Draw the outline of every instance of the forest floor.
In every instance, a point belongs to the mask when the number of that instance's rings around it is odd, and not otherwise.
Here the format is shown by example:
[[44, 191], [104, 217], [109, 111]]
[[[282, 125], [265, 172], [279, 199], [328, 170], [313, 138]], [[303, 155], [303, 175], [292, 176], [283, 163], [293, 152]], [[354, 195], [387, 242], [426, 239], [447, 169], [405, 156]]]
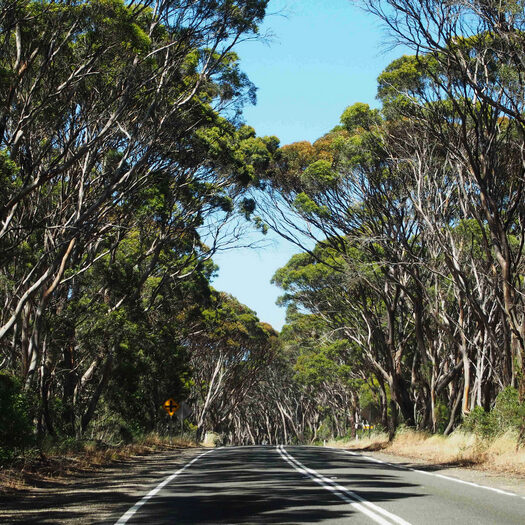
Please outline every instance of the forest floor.
[[[77, 467], [74, 461], [54, 458], [48, 470], [42, 467], [34, 466], [30, 475], [26, 473], [24, 484], [18, 483], [16, 487], [7, 488], [0, 496], [0, 523], [19, 524], [31, 523], [61, 525], [103, 523], [114, 523], [114, 517], [121, 515], [143, 495], [145, 488], [165, 477], [200, 453], [203, 449], [189, 448], [179, 448], [173, 445], [170, 450], [150, 450], [137, 455], [124, 455], [105, 464]], [[54, 461], [62, 463], [60, 469]], [[64, 470], [66, 464], [70, 465]]]

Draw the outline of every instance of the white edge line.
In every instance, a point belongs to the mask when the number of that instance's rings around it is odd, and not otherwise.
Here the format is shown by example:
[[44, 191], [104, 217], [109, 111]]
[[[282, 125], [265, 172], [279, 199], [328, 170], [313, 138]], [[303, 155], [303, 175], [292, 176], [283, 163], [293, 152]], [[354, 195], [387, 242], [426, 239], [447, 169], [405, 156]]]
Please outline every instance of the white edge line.
[[186, 465], [169, 476], [161, 482], [153, 489], [134, 505], [124, 514], [123, 514], [115, 524], [116, 525], [122, 525], [126, 523], [146, 502], [157, 494], [160, 490], [188, 468], [194, 463], [202, 457], [214, 451], [216, 449], [212, 449], [208, 451], [201, 454], [186, 464]]
[[488, 490], [490, 490], [497, 493], [515, 497], [518, 496], [517, 494], [500, 489], [495, 488], [482, 485], [452, 477], [440, 474], [430, 473], [423, 471], [415, 469], [409, 469], [415, 472], [427, 474], [444, 479], [454, 481], [458, 483], [464, 484], [478, 488], [482, 488]]
[[371, 461], [388, 465], [399, 469], [406, 470], [422, 474], [436, 477], [479, 488], [492, 491], [501, 494], [513, 497], [520, 497], [525, 500], [525, 496], [520, 496], [517, 494], [500, 489], [463, 480], [453, 477], [408, 467], [398, 464], [380, 460], [372, 457], [363, 455], [355, 452], [342, 449], [332, 448], [330, 450], [341, 451]]
[[305, 474], [328, 490], [332, 492], [351, 505], [370, 517], [377, 522], [383, 524], [391, 523], [374, 513], [382, 514], [384, 516], [401, 525], [411, 525], [402, 518], [389, 512], [382, 508], [368, 501], [352, 491], [332, 481], [316, 471], [305, 466], [284, 449], [284, 445], [279, 445], [278, 450], [282, 457], [298, 471]]

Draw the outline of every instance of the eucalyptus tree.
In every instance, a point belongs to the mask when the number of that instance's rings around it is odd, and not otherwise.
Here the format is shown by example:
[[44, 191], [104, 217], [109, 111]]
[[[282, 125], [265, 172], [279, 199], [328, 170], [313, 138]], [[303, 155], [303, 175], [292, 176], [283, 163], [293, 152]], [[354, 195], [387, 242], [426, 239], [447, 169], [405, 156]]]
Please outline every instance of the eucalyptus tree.
[[[286, 292], [283, 298], [293, 309], [305, 310], [323, 321], [321, 333], [310, 339], [309, 349], [297, 362], [314, 362], [318, 359], [325, 363], [324, 355], [332, 355], [340, 371], [346, 374], [351, 413], [356, 414], [360, 388], [369, 380], [378, 385], [380, 410], [382, 422], [394, 431], [397, 424], [395, 415], [398, 405], [407, 423], [414, 421], [414, 404], [406, 377], [410, 367], [408, 343], [413, 339], [413, 325], [400, 317], [403, 312], [411, 312], [406, 307], [406, 300], [399, 291], [392, 302], [381, 268], [381, 262], [375, 264], [363, 250], [347, 247], [345, 259], [338, 255], [341, 265], [339, 271], [329, 267], [326, 262], [335, 260], [333, 250], [320, 246], [314, 250], [313, 255], [301, 254], [294, 256], [285, 267], [279, 270], [274, 279]], [[390, 425], [387, 419], [387, 388], [394, 403]], [[332, 354], [335, 348], [341, 349], [340, 353]], [[305, 342], [300, 338], [302, 348]]]
[[[261, 198], [268, 199], [268, 208], [273, 211], [264, 217], [275, 230], [303, 245], [305, 238], [315, 239], [321, 247], [330, 248], [320, 258], [321, 251], [309, 250], [310, 254], [322, 264], [341, 272], [342, 280], [355, 274], [376, 297], [374, 305], [382, 305], [385, 309], [369, 328], [375, 335], [384, 334], [375, 342], [382, 348], [379, 352], [386, 360], [382, 367], [383, 379], [388, 382], [393, 397], [408, 424], [414, 424], [414, 400], [411, 396], [407, 378], [417, 356], [407, 344], [413, 324], [418, 328], [423, 322], [421, 291], [417, 284], [425, 279], [417, 262], [423, 255], [424, 247], [414, 210], [391, 163], [383, 141], [381, 115], [364, 104], [356, 104], [347, 109], [341, 117], [341, 125], [312, 145], [301, 143], [285, 146], [279, 150], [273, 170], [266, 181], [266, 195]], [[348, 303], [355, 299], [351, 294], [347, 294]], [[374, 317], [370, 313], [364, 320]]]
[[[380, 386], [383, 381], [388, 387], [389, 395], [401, 412], [406, 423], [437, 430], [440, 406], [447, 406], [447, 431], [456, 424], [459, 403], [466, 414], [475, 404], [489, 406], [498, 390], [507, 385], [512, 376], [505, 373], [507, 358], [498, 354], [498, 338], [505, 337], [498, 294], [493, 282], [493, 259], [485, 249], [487, 226], [473, 219], [461, 180], [454, 178], [456, 165], [440, 142], [420, 124], [421, 113], [410, 112], [410, 98], [399, 96], [400, 87], [409, 86], [415, 91], [427, 82], [409, 57], [404, 57], [387, 68], [380, 78], [380, 95], [384, 103], [384, 116], [362, 104], [349, 107], [341, 117], [342, 124], [314, 144], [300, 143], [282, 147], [275, 156], [276, 161], [266, 181], [267, 222], [278, 232], [304, 246], [306, 238], [318, 240], [318, 247], [292, 259], [279, 279], [288, 294], [305, 309], [322, 318], [360, 348], [368, 365], [367, 375], [374, 374]], [[382, 399], [386, 398], [386, 389], [382, 388]]]
[[[453, 163], [441, 144], [414, 120], [410, 123], [405, 118], [402, 125], [393, 120], [388, 129], [388, 142], [392, 158], [397, 167], [422, 228], [427, 248], [426, 266], [432, 277], [432, 287], [423, 287], [427, 292], [426, 303], [433, 320], [433, 328], [440, 336], [428, 341], [443, 342], [463, 361], [462, 413], [468, 413], [475, 404], [488, 407], [494, 398], [494, 389], [500, 389], [512, 382], [512, 368], [508, 333], [505, 329], [501, 304], [501, 282], [498, 278], [494, 261], [488, 245], [489, 229], [471, 216], [466, 195], [468, 190], [456, 176]], [[428, 359], [435, 360], [436, 356], [431, 345], [421, 347], [423, 354], [428, 349]], [[407, 68], [400, 64], [384, 75], [391, 75]], [[402, 61], [405, 65], [411, 60], [405, 56]], [[472, 376], [473, 368], [476, 375], [473, 385]], [[388, 111], [393, 109], [387, 104]], [[475, 393], [470, 395], [472, 387]]]
[[404, 59], [404, 76], [410, 82], [388, 84], [384, 78], [383, 90], [404, 101], [404, 111], [417, 119], [419, 126], [432, 136], [432, 142], [441, 144], [446, 151], [452, 172], [459, 182], [458, 199], [464, 215], [478, 222], [487, 261], [499, 270], [495, 280], [494, 296], [498, 303], [503, 324], [501, 344], [511, 382], [516, 385], [520, 373], [520, 398], [525, 399], [525, 382], [522, 372], [525, 368], [525, 309], [522, 286], [525, 208], [523, 204], [524, 178], [524, 161], [523, 76], [524, 58], [522, 42], [525, 17], [521, 2], [477, 1], [452, 2], [386, 1], [365, 3], [367, 8], [382, 19], [388, 26], [395, 40], [412, 48], [417, 55]]
[[[133, 303], [146, 312], [153, 311], [170, 285], [195, 272], [220, 244], [222, 231], [237, 232], [227, 226], [237, 208], [247, 215], [250, 205], [242, 198], [242, 188], [251, 180], [262, 149], [276, 147], [274, 138], [265, 142], [255, 138], [253, 130], [240, 127], [236, 119], [245, 101], [254, 99], [255, 89], [240, 69], [233, 48], [241, 39], [254, 37], [265, 10], [267, 1], [130, 2], [93, 0], [86, 2], [4, 2], [0, 8], [0, 61], [2, 102], [0, 124], [1, 175], [5, 190], [1, 199], [2, 307], [0, 342], [4, 365], [22, 375], [27, 389], [39, 388], [44, 413], [58, 366], [69, 408], [80, 388], [96, 383], [82, 426], [84, 430], [105, 387], [118, 349], [117, 329], [106, 345], [99, 343], [97, 351], [82, 353], [70, 303], [101, 304], [108, 320]], [[68, 314], [67, 333], [53, 332], [53, 322]], [[123, 275], [117, 275], [121, 257], [134, 258]], [[211, 244], [207, 247], [202, 241], [203, 234]], [[51, 416], [44, 418], [52, 429]]]
[[111, 226], [112, 213], [156, 172], [176, 173], [182, 156], [189, 157], [184, 137], [201, 122], [213, 118], [213, 107], [231, 103], [248, 86], [246, 78], [239, 72], [231, 48], [243, 33], [251, 32], [264, 13], [264, 2], [253, 2], [243, 10], [229, 2], [214, 6], [207, 1], [184, 5], [162, 2], [152, 10], [146, 5], [96, 1], [78, 5], [60, 2], [20, 2], [5, 13], [2, 39], [5, 82], [2, 140], [5, 154], [14, 167], [12, 189], [4, 198], [2, 240], [4, 253], [8, 254], [33, 234], [45, 248], [27, 271], [14, 279], [14, 291], [6, 297], [1, 337], [11, 330], [30, 298], [43, 289], [42, 304], [59, 283], [76, 243], [85, 239], [92, 241]]
[[264, 369], [269, 366], [275, 351], [277, 334], [270, 326], [260, 322], [255, 313], [226, 293], [212, 292], [210, 306], [201, 312], [201, 322], [193, 332], [183, 341], [188, 353], [192, 377], [192, 385], [189, 396], [190, 401], [194, 407], [198, 438], [202, 439], [207, 429], [226, 433], [231, 431], [232, 419], [237, 409], [259, 380]]
[[226, 433], [229, 442], [241, 444], [257, 444], [304, 443], [309, 441], [314, 434], [319, 425], [319, 412], [316, 406], [316, 398], [304, 389], [300, 383], [294, 379], [294, 365], [296, 356], [287, 345], [283, 345], [279, 342], [271, 362], [259, 371], [258, 380], [246, 394], [242, 401], [229, 417], [229, 422]]

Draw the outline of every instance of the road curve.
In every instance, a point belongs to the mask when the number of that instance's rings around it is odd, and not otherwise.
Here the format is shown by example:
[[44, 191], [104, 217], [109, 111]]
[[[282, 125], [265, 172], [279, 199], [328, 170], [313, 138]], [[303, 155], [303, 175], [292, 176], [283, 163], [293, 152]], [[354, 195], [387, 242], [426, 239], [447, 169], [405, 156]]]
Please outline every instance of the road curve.
[[144, 497], [136, 502], [126, 513], [112, 521], [115, 525], [134, 524], [202, 524], [325, 523], [329, 524], [362, 523], [428, 525], [456, 523], [478, 525], [525, 524], [525, 497], [513, 493], [462, 481], [432, 472], [404, 468], [358, 454], [338, 450], [313, 447], [274, 447], [229, 447], [206, 451], [145, 491]]

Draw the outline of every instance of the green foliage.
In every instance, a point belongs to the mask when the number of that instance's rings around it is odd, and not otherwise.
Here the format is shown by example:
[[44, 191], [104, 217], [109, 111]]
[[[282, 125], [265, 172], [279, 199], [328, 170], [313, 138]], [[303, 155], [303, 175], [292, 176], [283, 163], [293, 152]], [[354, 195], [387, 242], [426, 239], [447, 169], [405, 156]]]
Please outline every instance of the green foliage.
[[[0, 148], [0, 205], [5, 222], [0, 247], [0, 298], [6, 307], [1, 319], [16, 321], [7, 337], [14, 336], [13, 349], [2, 358], [41, 399], [26, 421], [36, 418], [42, 443], [50, 433], [59, 440], [75, 439], [92, 430], [111, 439], [129, 440], [132, 435], [157, 427], [166, 415], [158, 408], [167, 397], [184, 400], [195, 381], [189, 370], [188, 341], [196, 326], [210, 330], [208, 341], [238, 352], [239, 377], [257, 358], [253, 346], [267, 347], [276, 334], [257, 320], [254, 314], [226, 300], [216, 310], [209, 282], [216, 268], [209, 257], [227, 237], [221, 235], [229, 221], [251, 219], [256, 203], [246, 196], [245, 186], [258, 183], [259, 174], [271, 168], [280, 141], [275, 137], [257, 137], [254, 129], [241, 124], [240, 112], [246, 102], [255, 102], [255, 88], [242, 71], [232, 43], [257, 34], [268, 0], [203, 0], [161, 3], [153, 10], [148, 3], [107, 0], [63, 2], [26, 0], [1, 6], [0, 104], [4, 131]], [[12, 398], [2, 393], [2, 408], [19, 427], [20, 435], [2, 436], [1, 447], [25, 447], [24, 394], [18, 385]], [[205, 326], [203, 319], [211, 309], [223, 321]], [[201, 242], [202, 232], [215, 242], [210, 249]], [[31, 338], [30, 352], [22, 337]]]
[[491, 439], [508, 431], [520, 432], [525, 420], [525, 403], [520, 403], [517, 389], [508, 386], [499, 393], [496, 399], [494, 406], [490, 412], [486, 412], [482, 407], [475, 407], [465, 418], [461, 428]]
[[512, 387], [508, 386], [501, 391], [497, 397], [493, 408], [491, 412], [495, 428], [501, 429], [503, 430], [509, 428], [519, 431], [525, 423], [525, 402], [519, 403], [519, 397], [518, 390]]
[[245, 185], [256, 182], [258, 175], [268, 170], [279, 142], [276, 137], [256, 137], [254, 129], [248, 126], [235, 127], [232, 123], [222, 118], [214, 117], [212, 126], [199, 128], [195, 134], [196, 141], [194, 146], [201, 155], [208, 159], [208, 164], [226, 175], [230, 173], [234, 175], [236, 182]]
[[318, 429], [317, 434], [317, 439], [320, 443], [324, 440], [328, 440], [333, 438], [332, 421], [330, 417], [325, 417], [322, 422]]
[[326, 160], [320, 159], [310, 164], [305, 170], [302, 175], [302, 179], [306, 185], [314, 191], [318, 191], [335, 186], [339, 178], [337, 172], [333, 170], [330, 162]]
[[298, 358], [294, 368], [296, 371], [295, 379], [301, 383], [312, 386], [317, 389], [324, 383], [329, 383], [335, 380], [338, 371], [336, 363], [329, 358], [323, 349], [314, 349], [313, 351], [302, 353]]
[[375, 423], [377, 419], [378, 414], [377, 406], [378, 408], [378, 402], [377, 395], [373, 388], [377, 384], [372, 379], [372, 386], [367, 382], [363, 382], [359, 390], [359, 404], [361, 411], [362, 415], [371, 423]]
[[436, 426], [436, 432], [442, 434], [443, 434], [448, 425], [449, 420], [451, 411], [448, 405], [442, 402], [437, 401], [435, 406]]
[[317, 285], [328, 282], [332, 279], [337, 278], [337, 273], [329, 264], [333, 265], [342, 262], [335, 256], [331, 250], [321, 247], [314, 250], [314, 255], [306, 253], [294, 254], [285, 266], [277, 270], [272, 279], [272, 283], [276, 284], [286, 291], [291, 291], [303, 289], [309, 289], [314, 290]]
[[21, 185], [21, 181], [16, 176], [19, 170], [15, 163], [11, 159], [7, 151], [5, 150], [0, 150], [0, 188], [2, 188], [0, 196], [0, 205], [3, 205], [9, 195], [16, 187]]
[[391, 62], [378, 78], [378, 97], [384, 102], [400, 101], [403, 97], [407, 97], [411, 94], [421, 92], [424, 88], [423, 69], [420, 57], [405, 55]]
[[31, 403], [30, 400], [23, 390], [19, 380], [6, 372], [0, 372], [0, 460], [4, 459], [8, 459], [34, 444], [34, 436], [33, 431], [32, 418], [35, 408]]
[[461, 427], [467, 431], [473, 432], [483, 437], [493, 437], [495, 434], [497, 429], [493, 426], [493, 419], [490, 412], [486, 412], [482, 407], [477, 406], [466, 416]]
[[316, 203], [311, 197], [304, 192], [300, 192], [296, 197], [294, 203], [294, 208], [303, 215], [310, 215], [315, 216], [326, 217], [330, 216], [330, 209], [326, 206], [321, 206]]
[[377, 125], [381, 122], [381, 118], [379, 110], [370, 108], [368, 104], [361, 103], [357, 103], [346, 108], [340, 119], [346, 130], [353, 133], [359, 128], [363, 130], [370, 131], [373, 126]]

